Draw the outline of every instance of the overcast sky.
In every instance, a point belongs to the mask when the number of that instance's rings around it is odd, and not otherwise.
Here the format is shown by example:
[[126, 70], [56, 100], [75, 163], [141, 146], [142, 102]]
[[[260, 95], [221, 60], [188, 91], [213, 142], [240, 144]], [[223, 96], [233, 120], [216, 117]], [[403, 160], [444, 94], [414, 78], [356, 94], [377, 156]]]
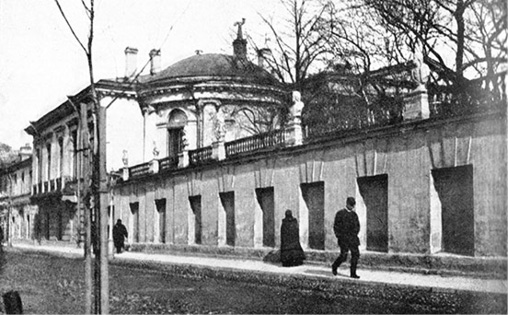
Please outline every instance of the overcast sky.
[[[94, 63], [96, 80], [123, 76], [125, 68], [124, 49], [128, 46], [138, 48], [138, 69], [148, 61], [148, 52], [154, 48], [161, 49], [162, 68], [191, 55], [198, 49], [206, 53], [221, 53], [232, 54], [231, 42], [236, 30], [233, 23], [246, 17], [244, 31], [254, 37], [263, 36], [264, 28], [258, 15], [273, 16], [277, 2], [272, 0], [96, 0], [96, 34], [94, 42]], [[24, 131], [28, 124], [62, 103], [68, 95], [74, 94], [89, 85], [86, 57], [67, 27], [53, 0], [0, 0], [0, 141], [16, 148], [33, 141]], [[86, 42], [87, 21], [80, 0], [63, 0], [63, 6], [81, 38]]]

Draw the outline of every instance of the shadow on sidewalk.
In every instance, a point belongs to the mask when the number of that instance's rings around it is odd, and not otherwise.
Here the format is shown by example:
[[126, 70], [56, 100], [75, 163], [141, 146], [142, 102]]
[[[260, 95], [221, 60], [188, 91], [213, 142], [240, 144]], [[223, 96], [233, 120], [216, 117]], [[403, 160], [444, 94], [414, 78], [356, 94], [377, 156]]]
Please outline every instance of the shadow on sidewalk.
[[263, 262], [275, 265], [279, 265], [281, 264], [280, 255], [280, 250], [271, 250], [267, 255], [263, 257]]

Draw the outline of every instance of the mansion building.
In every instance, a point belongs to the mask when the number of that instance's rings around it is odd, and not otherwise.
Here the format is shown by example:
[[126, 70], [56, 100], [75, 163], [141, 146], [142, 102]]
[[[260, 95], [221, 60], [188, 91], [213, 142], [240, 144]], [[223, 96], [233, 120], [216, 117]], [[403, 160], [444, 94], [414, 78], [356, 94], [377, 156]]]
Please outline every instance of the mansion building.
[[[150, 51], [151, 70], [149, 75], [136, 76], [136, 48], [126, 48], [126, 77], [96, 82], [101, 107], [106, 109], [106, 167], [109, 174], [109, 206], [110, 224], [121, 218], [129, 232], [129, 242], [133, 250], [175, 250], [265, 257], [280, 247], [280, 225], [287, 209], [291, 209], [300, 226], [300, 240], [309, 260], [330, 261], [339, 251], [332, 226], [336, 212], [344, 207], [347, 196], [355, 197], [361, 226], [360, 237], [362, 255], [377, 257], [414, 257], [417, 262], [439, 261], [448, 257], [506, 267], [507, 245], [507, 139], [506, 108], [463, 115], [439, 117], [430, 108], [435, 100], [424, 88], [406, 94], [402, 121], [391, 124], [312, 135], [302, 124], [301, 115], [304, 105], [298, 92], [289, 90], [264, 69], [262, 53], [257, 65], [248, 60], [246, 44], [239, 25], [232, 55], [198, 53], [164, 69], [160, 68], [160, 50]], [[0, 207], [11, 207], [7, 219], [16, 227], [10, 231], [10, 238], [73, 242], [83, 240], [83, 188], [90, 170], [88, 145], [94, 138], [91, 93], [88, 87], [29, 125], [25, 130], [34, 137], [32, 157], [2, 171], [2, 179], [10, 172], [16, 175], [16, 189], [9, 194], [8, 184], [1, 185]], [[502, 103], [506, 104], [506, 96], [502, 93]]]

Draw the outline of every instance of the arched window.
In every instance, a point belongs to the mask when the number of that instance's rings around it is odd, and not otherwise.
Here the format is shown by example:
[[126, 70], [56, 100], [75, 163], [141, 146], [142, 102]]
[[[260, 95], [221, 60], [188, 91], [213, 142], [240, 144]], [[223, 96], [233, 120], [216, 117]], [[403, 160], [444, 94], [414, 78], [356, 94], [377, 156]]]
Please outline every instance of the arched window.
[[176, 109], [172, 111], [169, 117], [168, 126], [168, 156], [172, 157], [176, 157], [183, 149], [183, 144], [184, 128], [187, 124], [187, 117], [185, 113], [181, 110]]

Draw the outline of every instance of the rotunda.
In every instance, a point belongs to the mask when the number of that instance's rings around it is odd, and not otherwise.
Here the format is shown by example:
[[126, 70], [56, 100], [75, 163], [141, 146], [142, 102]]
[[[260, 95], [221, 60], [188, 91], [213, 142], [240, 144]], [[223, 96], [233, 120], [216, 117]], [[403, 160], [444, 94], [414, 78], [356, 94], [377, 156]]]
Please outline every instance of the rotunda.
[[217, 141], [230, 141], [279, 128], [281, 114], [287, 106], [286, 101], [288, 94], [283, 85], [264, 68], [249, 61], [246, 55], [246, 41], [242, 35], [242, 23], [238, 23], [237, 37], [233, 42], [233, 55], [217, 54], [203, 54], [197, 51], [195, 55], [179, 61], [159, 72], [140, 78], [136, 88], [139, 102], [144, 114], [145, 134], [145, 147], [152, 145], [164, 156], [175, 156], [185, 148], [189, 150], [208, 146]]

